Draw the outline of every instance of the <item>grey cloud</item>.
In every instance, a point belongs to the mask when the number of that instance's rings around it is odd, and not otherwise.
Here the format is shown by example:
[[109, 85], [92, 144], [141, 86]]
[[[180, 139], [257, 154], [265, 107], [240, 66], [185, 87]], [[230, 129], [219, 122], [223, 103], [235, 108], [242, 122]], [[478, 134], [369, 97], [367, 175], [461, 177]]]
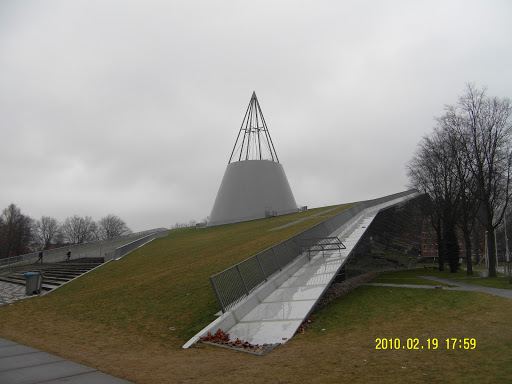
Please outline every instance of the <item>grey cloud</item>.
[[446, 103], [454, 103], [467, 81], [489, 86], [489, 93], [502, 97], [512, 94], [511, 55], [505, 48], [511, 45], [512, 28], [508, 20], [512, 5], [502, 1], [473, 2], [435, 1], [419, 4], [405, 1], [379, 2], [260, 2], [152, 1], [144, 2], [86, 1], [37, 1], [29, 3], [6, 0], [0, 4], [0, 170], [5, 179], [0, 190], [0, 208], [14, 201], [25, 213], [37, 218], [44, 214], [63, 219], [77, 212], [98, 218], [112, 211], [137, 230], [205, 217], [209, 213], [252, 91], [256, 91], [277, 151], [298, 202], [311, 207], [376, 197], [406, 189], [405, 165], [423, 134], [430, 130]]

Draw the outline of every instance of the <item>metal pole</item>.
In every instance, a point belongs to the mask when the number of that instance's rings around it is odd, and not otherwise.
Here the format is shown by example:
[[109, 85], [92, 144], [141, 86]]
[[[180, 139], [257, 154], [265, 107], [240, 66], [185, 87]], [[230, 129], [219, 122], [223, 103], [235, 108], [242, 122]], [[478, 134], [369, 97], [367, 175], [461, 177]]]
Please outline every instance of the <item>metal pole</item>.
[[504, 221], [505, 237], [506, 255], [507, 264], [509, 261], [510, 263], [510, 255], [508, 241], [506, 219], [506, 214], [504, 217]]
[[[255, 128], [257, 133], [257, 137], [259, 153], [259, 160], [262, 160], [261, 141], [259, 123], [257, 109], [256, 111], [255, 118], [255, 122], [256, 126]], [[256, 102], [257, 104], [257, 100], [256, 98]]]
[[497, 242], [496, 230], [494, 230], [495, 249], [496, 263], [496, 267], [497, 269], [499, 265], [498, 261], [498, 257]]
[[246, 160], [249, 160], [250, 151], [251, 141], [252, 126], [253, 114], [253, 108], [254, 110], [253, 104], [254, 92], [253, 94], [253, 98], [251, 98], [251, 109], [249, 113], [248, 122], [249, 131], [247, 135], [247, 141], [246, 156]]
[[217, 298], [219, 304], [223, 313], [225, 313], [225, 307], [219, 293], [215, 284], [212, 277], [210, 277], [210, 281], [211, 283]]
[[486, 231], [485, 234], [485, 255], [486, 265], [488, 269], [489, 267], [489, 263], [488, 246], [488, 231]]
[[263, 268], [261, 262], [259, 258], [259, 255], [256, 255], [256, 258], [265, 281], [267, 281], [267, 277]]
[[285, 247], [289, 256], [290, 260], [289, 262], [291, 262], [293, 259], [291, 254], [287, 246], [286, 242], [284, 242]]
[[507, 262], [506, 270], [507, 268], [505, 275], [509, 277], [509, 278], [512, 277], [511, 275], [510, 264], [510, 255], [508, 242], [507, 229], [506, 223], [507, 223], [506, 215], [504, 215], [504, 221], [505, 235], [506, 255], [506, 264]]
[[274, 248], [272, 247], [271, 249], [273, 254], [276, 261], [277, 266], [279, 267], [280, 271], [282, 271], [282, 268], [276, 255], [275, 252]]
[[257, 106], [259, 110], [264, 128], [265, 129], [265, 133], [269, 143], [271, 155], [272, 157], [272, 161], [274, 161], [274, 157], [275, 157], [275, 161], [279, 162], [274, 146], [267, 127], [265, 120], [258, 102]]
[[[250, 102], [249, 105], [244, 116], [244, 118], [242, 122], [242, 125], [240, 129], [231, 154], [228, 164], [232, 162], [231, 161], [233, 157], [236, 147], [236, 145], [240, 136], [241, 132], [243, 128], [243, 124], [244, 122], [250, 107]], [[242, 143], [242, 148], [243, 146], [243, 141]]]
[[238, 264], [237, 266], [236, 264], [236, 268], [238, 272], [240, 279], [243, 285], [247, 295], [249, 295], [249, 291], [246, 284], [240, 269]]

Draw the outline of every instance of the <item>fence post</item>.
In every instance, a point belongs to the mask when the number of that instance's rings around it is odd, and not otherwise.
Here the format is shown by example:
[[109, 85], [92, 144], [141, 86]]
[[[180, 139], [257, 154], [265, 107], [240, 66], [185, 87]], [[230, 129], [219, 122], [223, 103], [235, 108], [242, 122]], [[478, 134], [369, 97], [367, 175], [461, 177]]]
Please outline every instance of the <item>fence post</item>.
[[223, 313], [225, 313], [225, 307], [217, 289], [217, 288], [214, 282], [212, 277], [210, 277], [210, 281], [212, 285], [216, 296], [219, 304]]
[[282, 270], [282, 268], [276, 255], [275, 252], [274, 248], [272, 247], [271, 249], [277, 264], [280, 270], [281, 272]]
[[286, 249], [289, 256], [289, 260], [287, 264], [290, 262], [294, 259], [291, 254], [290, 251], [287, 246], [286, 241], [284, 243]]
[[267, 281], [267, 277], [263, 268], [261, 262], [259, 258], [259, 256], [257, 253], [256, 258], [258, 263], [265, 281]]
[[238, 264], [237, 263], [236, 268], [237, 270], [240, 278], [245, 290], [247, 295], [249, 295], [249, 291], [246, 284], [240, 269]]

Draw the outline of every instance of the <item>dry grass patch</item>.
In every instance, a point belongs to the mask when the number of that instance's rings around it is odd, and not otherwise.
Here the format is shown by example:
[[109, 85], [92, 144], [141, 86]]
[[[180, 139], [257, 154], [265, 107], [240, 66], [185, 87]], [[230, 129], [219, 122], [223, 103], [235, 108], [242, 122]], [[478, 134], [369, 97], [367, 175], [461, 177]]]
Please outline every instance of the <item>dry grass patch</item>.
[[[2, 327], [2, 336], [51, 352], [137, 383], [221, 383], [241, 380], [248, 383], [271, 381], [281, 383], [293, 383], [306, 380], [315, 383], [349, 382], [364, 383], [375, 381], [382, 383], [457, 383], [508, 382], [512, 379], [510, 369], [512, 346], [512, 338], [509, 319], [512, 315], [512, 301], [479, 293], [373, 287], [361, 287], [332, 303], [316, 314], [314, 324], [305, 334], [297, 336], [265, 356], [259, 357], [199, 344], [188, 350], [180, 350], [181, 340], [170, 335], [166, 338], [143, 336], [135, 332], [77, 320], [48, 318], [43, 322], [35, 323], [29, 330], [20, 321], [8, 328]], [[375, 350], [375, 339], [381, 337], [406, 339], [436, 337], [442, 346], [445, 338], [468, 337], [477, 339], [477, 350], [447, 350], [441, 347], [437, 350]], [[1, 310], [14, 311], [21, 303]]]

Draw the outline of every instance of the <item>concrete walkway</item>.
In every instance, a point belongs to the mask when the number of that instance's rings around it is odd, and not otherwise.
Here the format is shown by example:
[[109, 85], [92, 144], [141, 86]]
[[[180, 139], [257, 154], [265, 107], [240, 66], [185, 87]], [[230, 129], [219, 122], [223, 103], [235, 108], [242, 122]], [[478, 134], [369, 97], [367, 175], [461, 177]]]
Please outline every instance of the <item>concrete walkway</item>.
[[[487, 287], [479, 285], [460, 282], [455, 280], [444, 279], [430, 276], [418, 276], [424, 279], [435, 281], [449, 285], [451, 286], [441, 286], [442, 290], [468, 291], [473, 292], [481, 292], [510, 299], [512, 300], [512, 290]], [[381, 286], [390, 287], [407, 288], [430, 289], [438, 289], [440, 288], [433, 285], [424, 285], [402, 284], [376, 283], [366, 283], [367, 286]]]
[[0, 281], [0, 306], [8, 304], [34, 296], [28, 296], [24, 293], [26, 293], [26, 289], [24, 285], [19, 285], [17, 284]]
[[227, 330], [231, 340], [239, 339], [254, 344], [267, 344], [284, 343], [291, 339], [298, 328], [312, 311], [319, 299], [330, 285], [347, 258], [377, 214], [380, 209], [373, 209], [367, 211], [360, 217], [343, 233], [331, 234], [339, 237], [347, 248], [340, 251], [320, 252], [315, 255], [286, 281], [245, 316], [239, 320], [231, 329]]
[[439, 282], [451, 285], [457, 287], [443, 287], [443, 289], [464, 291], [481, 292], [487, 293], [493, 295], [507, 298], [512, 300], [512, 290], [495, 288], [487, 287], [479, 285], [461, 282], [455, 280], [445, 279], [429, 276], [419, 276], [422, 278]]
[[0, 383], [11, 384], [34, 384], [39, 383], [54, 384], [58, 383], [79, 384], [129, 384], [130, 382], [102, 373], [95, 369], [63, 359], [57, 356], [46, 353], [33, 348], [15, 343], [6, 339], [0, 338]]

